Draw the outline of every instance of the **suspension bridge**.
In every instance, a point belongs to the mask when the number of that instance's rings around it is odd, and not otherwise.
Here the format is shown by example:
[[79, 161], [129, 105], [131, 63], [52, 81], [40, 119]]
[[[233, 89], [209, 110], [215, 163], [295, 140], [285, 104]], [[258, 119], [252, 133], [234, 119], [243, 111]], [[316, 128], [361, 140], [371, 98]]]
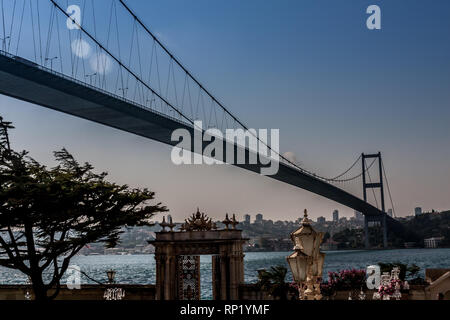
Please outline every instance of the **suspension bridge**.
[[[176, 145], [171, 139], [172, 131], [182, 128], [194, 134], [194, 121], [199, 120], [208, 128], [248, 130], [248, 126], [229, 108], [216, 98], [206, 87], [158, 38], [124, 0], [97, 1], [91, 0], [68, 1], [44, 0], [0, 0], [1, 10], [0, 41], [0, 93], [15, 98], [167, 144]], [[280, 154], [279, 171], [272, 178], [309, 191], [363, 213], [365, 217], [366, 246], [369, 247], [368, 226], [371, 221], [381, 222], [383, 233], [383, 245], [387, 247], [387, 226], [397, 222], [385, 213], [384, 191], [386, 185], [392, 209], [394, 208], [385, 170], [380, 153], [359, 155], [352, 165], [340, 174], [333, 177], [324, 177]], [[343, 189], [347, 183], [362, 183], [362, 198]], [[235, 161], [233, 165], [258, 173], [264, 164], [239, 164]], [[224, 140], [224, 145], [231, 144], [234, 149], [242, 148], [233, 142]], [[258, 141], [274, 152], [268, 143], [256, 137]], [[247, 160], [251, 151], [244, 149]]]

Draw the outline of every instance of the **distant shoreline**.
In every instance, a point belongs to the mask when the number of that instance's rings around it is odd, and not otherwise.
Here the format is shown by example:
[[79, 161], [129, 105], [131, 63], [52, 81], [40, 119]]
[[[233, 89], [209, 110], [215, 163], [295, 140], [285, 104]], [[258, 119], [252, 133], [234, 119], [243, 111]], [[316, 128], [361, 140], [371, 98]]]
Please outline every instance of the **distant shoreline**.
[[[378, 251], [401, 250], [430, 250], [430, 251], [438, 249], [450, 249], [450, 247], [430, 248], [423, 248], [418, 247], [414, 248], [373, 248], [369, 249], [361, 248], [343, 249], [329, 250], [321, 250], [326, 253], [339, 252], [350, 252], [355, 251], [353, 252], [364, 251]], [[138, 253], [116, 254], [101, 254], [97, 253], [93, 254], [79, 254], [76, 256], [135, 256], [150, 255], [154, 255], [153, 251], [152, 253]], [[269, 253], [280, 252], [278, 253], [284, 252], [289, 253], [293, 250], [288, 251], [282, 250], [275, 251], [273, 250], [264, 250], [258, 251], [244, 251], [244, 253]]]

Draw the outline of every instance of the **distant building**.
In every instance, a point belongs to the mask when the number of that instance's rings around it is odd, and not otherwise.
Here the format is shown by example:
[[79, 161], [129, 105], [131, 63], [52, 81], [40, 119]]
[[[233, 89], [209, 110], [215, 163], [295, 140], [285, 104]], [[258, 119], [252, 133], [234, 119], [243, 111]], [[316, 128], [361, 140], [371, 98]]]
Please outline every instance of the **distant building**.
[[439, 247], [440, 243], [444, 240], [444, 237], [431, 237], [433, 238], [424, 239], [424, 244], [426, 248], [435, 248]]
[[263, 221], [263, 215], [261, 214], [257, 214], [255, 218], [255, 223], [262, 223]]
[[393, 217], [393, 209], [388, 209], [387, 214], [388, 216]]
[[360, 212], [356, 210], [355, 209], [354, 214], [355, 220], [359, 221], [363, 221], [364, 219], [364, 215]]
[[421, 215], [422, 213], [422, 209], [421, 207], [417, 207], [414, 209], [415, 215], [416, 216]]
[[321, 224], [325, 224], [326, 222], [326, 221], [325, 217], [322, 216], [317, 218], [317, 223]]
[[250, 222], [251, 216], [247, 214], [245, 215], [244, 216], [244, 223], [246, 224], [250, 224]]
[[338, 222], [339, 220], [339, 212], [338, 210], [334, 210], [332, 216], [333, 214], [333, 222]]

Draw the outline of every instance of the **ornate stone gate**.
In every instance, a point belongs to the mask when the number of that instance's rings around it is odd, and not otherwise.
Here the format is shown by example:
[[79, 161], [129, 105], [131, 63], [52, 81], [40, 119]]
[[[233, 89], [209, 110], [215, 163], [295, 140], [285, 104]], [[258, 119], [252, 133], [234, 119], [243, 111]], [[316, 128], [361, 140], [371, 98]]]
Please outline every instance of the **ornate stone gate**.
[[242, 231], [236, 229], [237, 222], [234, 216], [231, 220], [227, 216], [224, 221], [225, 229], [218, 230], [214, 222], [203, 213], [198, 210], [182, 225], [180, 231], [173, 231], [174, 225], [171, 221], [167, 223], [163, 220], [161, 232], [156, 233], [156, 239], [148, 242], [155, 246], [156, 271], [156, 300], [200, 300], [200, 255], [212, 255], [212, 274], [213, 298], [217, 300], [235, 300], [239, 298], [239, 286], [244, 282], [243, 245], [248, 239], [242, 238]]

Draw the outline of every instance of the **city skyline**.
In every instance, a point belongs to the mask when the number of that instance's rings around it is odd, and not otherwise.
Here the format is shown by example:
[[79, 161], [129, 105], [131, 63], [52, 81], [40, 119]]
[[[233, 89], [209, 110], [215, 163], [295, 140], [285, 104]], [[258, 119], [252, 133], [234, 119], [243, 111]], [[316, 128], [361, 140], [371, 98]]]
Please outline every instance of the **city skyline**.
[[[449, 3], [438, 1], [427, 7], [420, 1], [402, 1], [380, 4], [383, 14], [382, 31], [368, 31], [365, 27], [365, 1], [338, 4], [329, 1], [321, 4], [293, 1], [266, 4], [252, 1], [244, 3], [233, 1], [225, 3], [199, 1], [189, 4], [178, 1], [157, 1], [151, 6], [143, 2], [129, 0], [130, 6], [143, 13], [142, 18], [200, 79], [243, 119], [254, 128], [280, 128], [281, 152], [291, 152], [304, 167], [327, 176], [332, 176], [348, 166], [362, 152], [382, 152], [392, 190], [397, 216], [413, 215], [416, 207], [423, 207], [425, 211], [450, 209], [450, 200], [446, 195], [450, 189], [449, 134], [447, 127], [449, 119], [450, 45], [444, 41], [450, 22], [441, 18], [450, 8]], [[261, 214], [273, 220], [295, 220], [303, 215], [303, 209], [307, 208], [311, 217], [329, 216], [336, 208], [341, 216], [353, 216], [353, 210], [303, 190], [229, 166], [177, 167], [170, 162], [170, 148], [161, 144], [0, 95], [0, 114], [18, 128], [11, 132], [13, 148], [30, 150], [31, 157], [52, 165], [51, 152], [66, 146], [80, 161], [89, 161], [100, 171], [109, 171], [111, 180], [137, 187], [147, 187], [156, 192], [157, 200], [168, 206], [175, 220], [182, 220], [198, 207], [210, 216], [219, 219], [226, 213], [236, 213], [241, 220], [244, 214]], [[173, 6], [180, 6], [187, 15], [172, 12]], [[418, 17], [417, 25], [411, 27], [410, 20]], [[363, 191], [355, 188], [354, 193], [360, 196]]]

